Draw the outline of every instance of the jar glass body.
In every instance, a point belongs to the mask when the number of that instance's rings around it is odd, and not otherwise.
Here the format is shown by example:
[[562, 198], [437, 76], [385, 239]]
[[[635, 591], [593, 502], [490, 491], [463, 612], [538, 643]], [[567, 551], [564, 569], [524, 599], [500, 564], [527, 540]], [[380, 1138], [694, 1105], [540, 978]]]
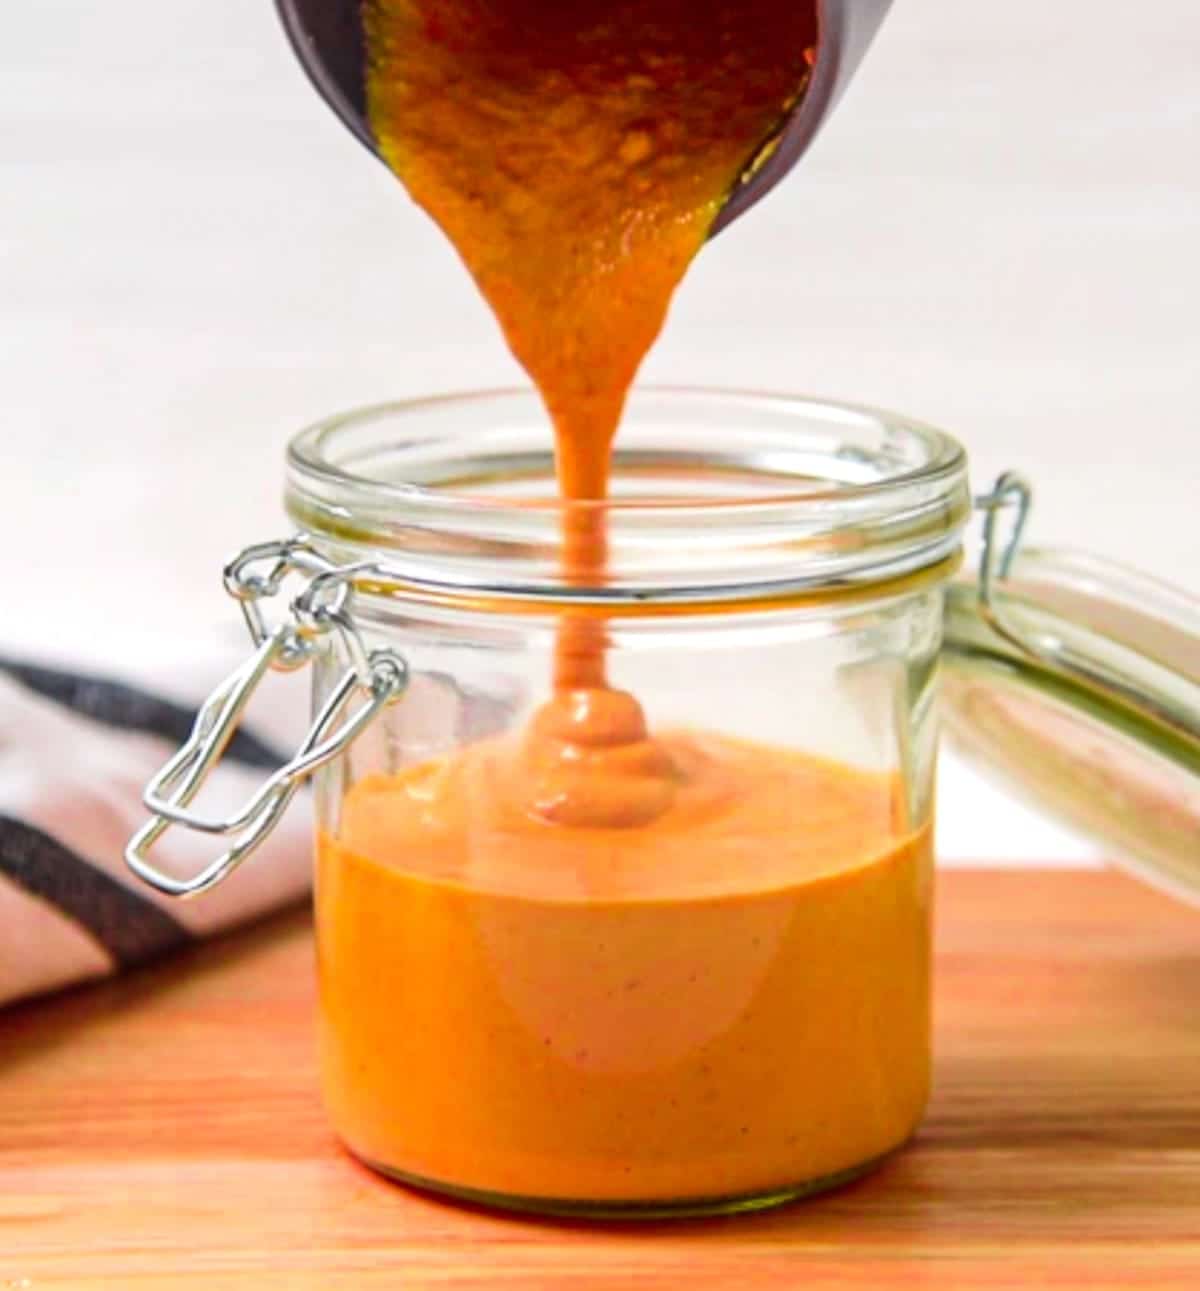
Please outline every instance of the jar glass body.
[[[373, 410], [309, 432], [293, 448], [290, 508], [334, 560], [373, 560], [388, 571], [354, 599], [354, 620], [368, 647], [390, 646], [408, 663], [409, 687], [318, 780], [316, 900], [324, 1093], [337, 1133], [367, 1163], [405, 1180], [487, 1202], [566, 1213], [641, 1214], [746, 1208], [777, 1202], [856, 1175], [901, 1145], [919, 1122], [929, 1086], [931, 834], [943, 591], [968, 505], [961, 451], [944, 437], [854, 408], [700, 393], [650, 394], [633, 399], [615, 458], [609, 566], [591, 587], [563, 576], [554, 552], [564, 518], [551, 499], [548, 435], [533, 401], [513, 395]], [[528, 752], [553, 676], [556, 644], [572, 625], [604, 643], [609, 685], [639, 700], [654, 758], [668, 749], [681, 800], [648, 823], [562, 823], [541, 811]], [[351, 663], [335, 636], [317, 663], [318, 706]]]

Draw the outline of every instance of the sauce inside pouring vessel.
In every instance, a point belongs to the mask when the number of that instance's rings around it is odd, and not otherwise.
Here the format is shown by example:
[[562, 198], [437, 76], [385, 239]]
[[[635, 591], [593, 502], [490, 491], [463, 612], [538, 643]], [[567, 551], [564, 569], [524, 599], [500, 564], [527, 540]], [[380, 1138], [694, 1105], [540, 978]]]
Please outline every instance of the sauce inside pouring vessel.
[[[342, 1136], [365, 1159], [404, 1176], [503, 1198], [662, 1200], [751, 1194], [831, 1176], [879, 1157], [908, 1137], [924, 1105], [928, 1080], [928, 831], [911, 826], [897, 778], [700, 731], [651, 731], [637, 698], [610, 685], [602, 617], [562, 615], [549, 698], [524, 731], [353, 785], [342, 805], [337, 835], [320, 839], [318, 920], [327, 1096]], [[366, 0], [369, 116], [386, 160], [455, 246], [541, 393], [554, 427], [566, 579], [585, 585], [605, 578], [604, 507], [611, 453], [626, 393], [725, 197], [805, 90], [819, 35], [813, 0]]]

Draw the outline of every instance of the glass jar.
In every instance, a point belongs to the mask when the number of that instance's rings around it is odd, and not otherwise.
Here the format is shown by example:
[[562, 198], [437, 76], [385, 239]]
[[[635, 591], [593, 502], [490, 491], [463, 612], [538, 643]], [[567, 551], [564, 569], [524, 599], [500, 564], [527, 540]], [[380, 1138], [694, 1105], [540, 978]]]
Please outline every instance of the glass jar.
[[[752, 1209], [818, 1191], [865, 1172], [908, 1140], [921, 1116], [929, 1087], [931, 830], [945, 593], [971, 507], [963, 449], [942, 432], [845, 404], [729, 393], [650, 390], [633, 394], [616, 444], [611, 501], [563, 506], [555, 494], [549, 430], [534, 396], [510, 392], [392, 404], [329, 420], [297, 436], [289, 450], [287, 505], [303, 536], [248, 549], [225, 573], [260, 646], [253, 659], [212, 696], [188, 744], [149, 788], [152, 821], [129, 846], [130, 865], [165, 892], [192, 893], [218, 882], [260, 842], [304, 776], [318, 768], [316, 906], [323, 1084], [333, 1124], [354, 1154], [405, 1182], [500, 1206], [578, 1215], [652, 1215]], [[315, 663], [315, 721], [301, 750], [235, 818], [204, 823], [188, 807], [265, 669]], [[201, 874], [184, 880], [159, 873], [146, 857], [157, 836], [177, 822], [233, 836], [232, 845]], [[1013, 635], [992, 585], [1007, 560], [991, 520], [1020, 489], [1007, 482], [990, 497], [980, 622]], [[607, 532], [607, 564], [594, 578], [564, 571], [562, 535], [583, 525]], [[605, 657], [605, 677], [549, 696], [564, 643]], [[261, 605], [295, 572], [309, 580], [280, 626], [269, 628]], [[984, 648], [968, 650], [975, 703]]]

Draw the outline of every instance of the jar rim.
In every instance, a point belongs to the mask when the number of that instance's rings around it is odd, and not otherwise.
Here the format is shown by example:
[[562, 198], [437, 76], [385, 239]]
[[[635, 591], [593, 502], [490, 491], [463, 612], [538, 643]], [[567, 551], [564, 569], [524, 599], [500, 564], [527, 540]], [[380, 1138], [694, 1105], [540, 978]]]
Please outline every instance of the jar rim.
[[[429, 396], [379, 404], [326, 418], [295, 435], [288, 448], [287, 510], [306, 532], [337, 560], [385, 559], [390, 577], [424, 589], [608, 602], [641, 598], [740, 599], [853, 584], [884, 583], [944, 563], [956, 554], [970, 508], [965, 452], [954, 438], [925, 424], [863, 405], [806, 397], [714, 388], [639, 386], [631, 393], [613, 451], [613, 494], [604, 501], [562, 502], [554, 485], [553, 448], [547, 414], [532, 390], [501, 389]], [[565, 576], [560, 548], [564, 517], [578, 511], [605, 514], [609, 561], [589, 587]]]
[[[808, 505], [855, 496], [879, 496], [912, 483], [931, 483], [951, 479], [967, 467], [966, 451], [956, 439], [932, 425], [864, 403], [742, 388], [651, 384], [638, 386], [630, 398], [645, 394], [672, 399], [716, 400], [727, 406], [746, 405], [813, 409], [835, 418], [867, 419], [924, 442], [929, 448], [928, 461], [915, 468], [878, 480], [831, 483], [829, 488], [752, 497], [697, 500], [624, 498], [564, 502], [556, 497], [521, 499], [522, 508], [560, 513], [568, 507], [612, 512], [658, 510], [689, 513], [699, 521], [709, 510], [753, 509], [785, 503]], [[409, 416], [473, 404], [531, 400], [533, 394], [527, 388], [507, 386], [423, 395], [366, 405], [322, 418], [291, 436], [286, 449], [290, 488], [301, 486], [305, 479], [372, 491], [377, 497], [389, 496], [406, 505], [420, 505], [423, 500], [436, 501], [437, 507], [490, 510], [512, 506], [512, 501], [493, 496], [431, 488], [410, 482], [381, 480], [347, 469], [331, 460], [326, 452], [333, 436], [380, 416]]]

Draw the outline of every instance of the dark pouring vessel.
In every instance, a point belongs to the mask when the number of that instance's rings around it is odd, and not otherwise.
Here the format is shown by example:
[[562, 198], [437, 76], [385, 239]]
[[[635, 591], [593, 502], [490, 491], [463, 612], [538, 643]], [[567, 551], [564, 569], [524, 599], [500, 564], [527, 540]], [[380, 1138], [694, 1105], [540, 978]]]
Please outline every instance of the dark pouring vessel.
[[[809, 87], [784, 126], [776, 146], [769, 156], [731, 191], [712, 229], [720, 231], [764, 196], [787, 174], [811, 144], [854, 74], [890, 6], [892, 0], [817, 0], [819, 34], [816, 59]], [[378, 147], [366, 115], [366, 50], [361, 18], [362, 0], [275, 0], [296, 55], [318, 92], [355, 137], [378, 157]]]

